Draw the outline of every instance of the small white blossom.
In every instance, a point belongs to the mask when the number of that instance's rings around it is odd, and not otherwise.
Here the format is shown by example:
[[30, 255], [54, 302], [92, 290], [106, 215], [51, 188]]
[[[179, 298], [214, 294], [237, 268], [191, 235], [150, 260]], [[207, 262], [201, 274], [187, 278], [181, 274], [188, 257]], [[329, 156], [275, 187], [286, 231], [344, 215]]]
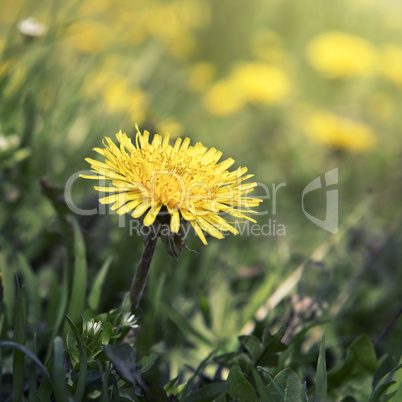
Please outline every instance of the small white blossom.
[[137, 322], [137, 320], [134, 314], [131, 314], [128, 312], [124, 314], [121, 319], [121, 325], [124, 326], [128, 326], [134, 329], [134, 328], [138, 327]]
[[87, 336], [91, 338], [95, 337], [102, 328], [102, 324], [103, 323], [94, 321], [94, 319], [92, 319], [86, 323], [86, 330]]
[[17, 147], [18, 146], [20, 141], [18, 136], [15, 134], [7, 136], [0, 134], [0, 151], [4, 152]]
[[42, 36], [46, 33], [47, 29], [47, 27], [43, 24], [38, 22], [35, 18], [31, 17], [30, 17], [18, 23], [18, 28], [21, 33], [26, 36], [31, 37], [38, 37]]

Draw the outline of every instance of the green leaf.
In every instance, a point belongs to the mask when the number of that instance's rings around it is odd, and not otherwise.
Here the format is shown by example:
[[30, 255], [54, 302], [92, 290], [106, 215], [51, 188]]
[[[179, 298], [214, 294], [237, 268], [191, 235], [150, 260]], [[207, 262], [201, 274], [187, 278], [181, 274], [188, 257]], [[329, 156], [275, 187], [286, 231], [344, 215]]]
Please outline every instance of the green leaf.
[[155, 362], [159, 356], [159, 354], [155, 352], [152, 352], [145, 356], [142, 356], [138, 361], [138, 363], [141, 367], [141, 373], [144, 373], [150, 370]]
[[395, 392], [395, 400], [402, 400], [402, 370], [400, 370], [400, 368], [402, 364], [402, 358], [400, 358], [399, 363], [396, 368], [391, 371], [390, 374], [393, 374], [392, 378], [396, 383], [388, 390], [387, 395], [387, 396], [393, 392]]
[[135, 392], [135, 389], [133, 388], [124, 388], [119, 390], [119, 397], [120, 401], [138, 402], [138, 397]]
[[397, 401], [402, 399], [402, 382], [399, 382], [399, 386], [397, 390], [395, 395], [394, 396], [394, 400]]
[[205, 296], [201, 296], [199, 301], [202, 315], [206, 326], [209, 328], [212, 328], [212, 319], [211, 308], [210, 304], [208, 300]]
[[77, 386], [76, 391], [74, 396], [77, 401], [82, 400], [84, 395], [86, 382], [87, 370], [87, 355], [85, 345], [81, 334], [70, 318], [66, 314], [66, 319], [75, 337], [77, 343], [79, 354], [79, 370]]
[[371, 377], [377, 369], [377, 362], [375, 350], [371, 341], [367, 336], [359, 336], [347, 349], [346, 358], [344, 362], [330, 371], [328, 374], [328, 385], [330, 389], [340, 387], [345, 382], [366, 377]]
[[132, 347], [126, 343], [123, 343], [113, 347], [110, 345], [104, 345], [104, 352], [106, 356], [116, 369], [121, 376], [123, 378], [134, 386], [140, 385], [144, 387], [141, 379], [140, 368], [136, 363], [138, 355], [136, 351]]
[[264, 355], [268, 354], [272, 354], [282, 352], [288, 348], [287, 345], [283, 344], [281, 341], [285, 333], [286, 329], [286, 327], [281, 327], [276, 333], [272, 335], [269, 331], [268, 329], [265, 329], [263, 334], [263, 338], [262, 338], [264, 350]]
[[250, 335], [248, 336], [239, 336], [238, 338], [241, 344], [247, 351], [250, 355], [254, 364], [255, 364], [261, 355], [263, 350], [262, 345], [260, 341], [257, 337]]
[[54, 348], [53, 367], [53, 381], [54, 387], [53, 387], [55, 398], [57, 402], [67, 402], [66, 393], [65, 370], [65, 352], [64, 345], [63, 341], [61, 337], [57, 336], [53, 343]]
[[325, 334], [324, 334], [321, 342], [318, 360], [317, 366], [316, 379], [316, 401], [325, 401], [327, 394], [327, 377], [326, 366], [325, 343]]
[[[262, 401], [270, 401], [270, 394], [264, 384], [260, 376], [260, 375], [254, 367], [252, 367], [252, 373], [253, 379], [257, 389], [259, 396]], [[281, 394], [281, 390], [279, 389], [278, 388], [278, 392], [279, 396]], [[284, 400], [282, 394], [282, 399], [279, 400], [283, 401]], [[272, 382], [271, 378], [268, 379]]]
[[227, 382], [219, 381], [206, 385], [194, 392], [184, 399], [183, 402], [211, 402], [215, 400], [218, 396], [222, 394], [228, 389], [229, 385]]
[[113, 326], [111, 322], [107, 322], [102, 325], [101, 338], [102, 345], [103, 344], [108, 344], [113, 334]]
[[239, 365], [240, 369], [244, 372], [248, 372], [253, 364], [248, 354], [241, 352], [232, 352], [226, 353], [215, 357], [214, 362], [218, 364], [227, 368], [231, 368], [235, 364]]
[[75, 263], [70, 302], [68, 310], [68, 315], [74, 323], [76, 322], [79, 318], [85, 307], [85, 298], [87, 282], [87, 271], [84, 240], [77, 221], [73, 217], [72, 222], [74, 237], [74, 241]]
[[[303, 387], [302, 383], [300, 379], [294, 371], [290, 368], [286, 368], [276, 375], [272, 383], [268, 385], [267, 389], [270, 395], [269, 401], [275, 402], [279, 401], [292, 402], [302, 402], [302, 391]], [[281, 391], [281, 393], [278, 392], [278, 387]]]
[[164, 387], [165, 392], [167, 393], [171, 391], [174, 386], [177, 382], [179, 378], [179, 375], [169, 381]]
[[301, 397], [301, 401], [304, 402], [308, 402], [307, 384], [307, 382], [305, 381], [302, 386]]
[[242, 401], [254, 402], [258, 402], [259, 400], [251, 384], [246, 378], [238, 365], [234, 365], [231, 369], [227, 380], [229, 384], [228, 392], [232, 399]]
[[88, 304], [90, 308], [94, 311], [98, 310], [102, 293], [102, 288], [106, 278], [112, 261], [112, 257], [108, 257], [102, 266], [100, 270], [95, 278], [91, 291], [88, 298]]
[[[399, 364], [398, 366], [388, 373], [378, 382], [371, 395], [369, 401], [370, 402], [378, 401], [380, 398], [391, 386], [397, 383], [397, 381], [395, 381], [398, 377], [399, 376], [394, 376], [394, 373], [398, 374], [399, 373], [397, 372], [402, 373], [400, 370], [402, 368], [402, 364]], [[398, 398], [394, 400], [398, 401]]]
[[[15, 319], [14, 338], [15, 343], [23, 345], [25, 344], [26, 310], [26, 303], [25, 290], [24, 286], [20, 291], [17, 281], [17, 299]], [[13, 360], [13, 400], [17, 402], [22, 401], [23, 395], [24, 373], [24, 365], [25, 355], [18, 349], [14, 349]]]

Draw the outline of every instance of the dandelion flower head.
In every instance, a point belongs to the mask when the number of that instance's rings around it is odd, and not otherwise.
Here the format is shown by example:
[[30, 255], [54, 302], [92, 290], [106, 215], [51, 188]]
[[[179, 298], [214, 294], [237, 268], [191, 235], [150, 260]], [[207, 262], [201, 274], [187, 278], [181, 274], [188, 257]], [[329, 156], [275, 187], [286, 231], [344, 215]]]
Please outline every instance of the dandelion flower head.
[[245, 175], [247, 168], [243, 167], [233, 171], [228, 171], [235, 161], [231, 158], [218, 163], [222, 153], [214, 148], [208, 149], [200, 143], [190, 146], [190, 138], [177, 138], [174, 146], [169, 145], [169, 133], [162, 136], [156, 133], [151, 143], [149, 131], [141, 133], [136, 125], [137, 130], [135, 146], [128, 136], [120, 131], [116, 136], [119, 143], [119, 147], [107, 136], [103, 141], [104, 149], [96, 148], [93, 149], [105, 158], [103, 162], [87, 158], [92, 170], [99, 176], [80, 176], [87, 179], [110, 180], [112, 184], [108, 187], [95, 187], [97, 191], [114, 193], [99, 200], [102, 204], [113, 204], [111, 208], [118, 214], [130, 213], [134, 218], [143, 217], [143, 225], [148, 226], [153, 225], [159, 213], [169, 214], [171, 233], [178, 233], [183, 220], [189, 222], [203, 243], [207, 244], [203, 231], [216, 238], [224, 238], [222, 232], [238, 233], [237, 229], [221, 216], [222, 212], [237, 218], [255, 221], [244, 213], [257, 213], [250, 209], [259, 205], [261, 199], [245, 196], [253, 191], [257, 183], [243, 183], [253, 175]]
[[307, 50], [308, 59], [313, 68], [319, 71], [329, 78], [348, 78], [348, 77], [365, 75], [374, 69], [376, 60], [376, 53], [372, 45], [363, 39], [343, 32], [333, 31], [316, 36], [309, 44]]
[[316, 110], [304, 117], [304, 130], [309, 137], [323, 144], [337, 148], [356, 152], [360, 151], [364, 151], [370, 148], [375, 144], [376, 140], [375, 136], [371, 128], [367, 125], [361, 122], [355, 121], [326, 110]]
[[290, 91], [291, 86], [289, 78], [282, 68], [264, 63], [254, 62], [238, 64], [232, 73], [228, 78], [217, 81], [206, 93], [204, 99], [204, 105], [209, 112], [218, 116], [225, 116], [232, 115], [241, 109], [248, 103], [254, 104], [273, 105], [282, 103], [287, 97]]

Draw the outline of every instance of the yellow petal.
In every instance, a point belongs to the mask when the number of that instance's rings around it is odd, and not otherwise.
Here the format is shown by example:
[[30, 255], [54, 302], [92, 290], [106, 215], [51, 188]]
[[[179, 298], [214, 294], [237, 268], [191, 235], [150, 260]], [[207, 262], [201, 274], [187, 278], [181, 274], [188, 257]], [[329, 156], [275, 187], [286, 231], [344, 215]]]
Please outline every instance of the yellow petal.
[[190, 222], [196, 233], [203, 243], [205, 245], [207, 245], [207, 242], [204, 235], [202, 230], [200, 228], [197, 222], [195, 221], [190, 221]]
[[178, 233], [180, 226], [180, 215], [178, 211], [172, 212], [169, 211], [169, 213], [171, 213], [170, 229], [172, 233]]
[[145, 226], [149, 226], [153, 224], [163, 204], [159, 203], [154, 206], [154, 207], [150, 209], [145, 217], [143, 222]]

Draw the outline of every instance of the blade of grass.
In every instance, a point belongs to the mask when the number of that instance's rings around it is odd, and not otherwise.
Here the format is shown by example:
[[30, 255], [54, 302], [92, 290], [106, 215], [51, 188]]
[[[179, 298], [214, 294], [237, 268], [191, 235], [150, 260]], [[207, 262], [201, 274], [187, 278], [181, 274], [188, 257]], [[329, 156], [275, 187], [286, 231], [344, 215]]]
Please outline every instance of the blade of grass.
[[110, 395], [108, 389], [108, 383], [110, 372], [110, 363], [108, 363], [104, 372], [103, 371], [102, 382], [102, 390], [100, 398], [100, 402], [108, 402], [110, 399]]
[[217, 349], [216, 349], [210, 353], [200, 364], [194, 374], [188, 381], [182, 391], [179, 399], [180, 401], [184, 401], [188, 396], [191, 391], [191, 388], [195, 380], [199, 374], [203, 371], [217, 351]]
[[29, 304], [28, 303], [30, 322], [30, 326], [31, 324], [36, 332], [39, 323], [41, 307], [40, 303], [39, 290], [38, 292], [39, 287], [38, 280], [36, 276], [33, 272], [26, 259], [22, 254], [18, 254], [18, 267], [24, 278], [24, 284], [27, 289]]
[[317, 366], [316, 381], [316, 401], [325, 401], [327, 394], [327, 376], [326, 367], [325, 344], [325, 334], [324, 334], [321, 342], [318, 360]]
[[[365, 214], [371, 205], [373, 200], [373, 197], [368, 197], [359, 204], [345, 220], [343, 225], [340, 228], [337, 235], [331, 237], [323, 243], [299, 266], [280, 284], [275, 281], [275, 290], [272, 294], [267, 292], [266, 295], [265, 300], [257, 310], [255, 315], [257, 319], [261, 320], [283, 300], [295, 287], [301, 278], [305, 264], [309, 261], [321, 261], [335, 246], [341, 242], [349, 231]], [[254, 305], [260, 299], [254, 298], [257, 300], [251, 302], [246, 311], [253, 311]], [[268, 290], [273, 290], [264, 282], [256, 292], [263, 292], [263, 286], [267, 286]], [[248, 322], [246, 319], [250, 314], [248, 313], [242, 321], [246, 326]]]
[[[32, 359], [29, 372], [29, 401], [32, 402], [39, 402], [38, 388], [37, 385], [36, 366], [34, 361]], [[36, 356], [36, 333], [34, 334], [33, 345], [33, 352]]]
[[[257, 390], [261, 400], [264, 401], [268, 401], [271, 399], [269, 393], [260, 376], [260, 375], [257, 370], [253, 367], [252, 368], [252, 373], [253, 379], [256, 385]], [[282, 391], [271, 377], [268, 373], [267, 377], [273, 385], [277, 391], [282, 401], [284, 401], [284, 397]]]
[[76, 391], [74, 397], [76, 401], [81, 401], [83, 398], [85, 389], [87, 372], [87, 355], [84, 343], [81, 334], [70, 318], [66, 314], [66, 319], [76, 339], [79, 352], [79, 368], [78, 381]]
[[185, 333], [190, 334], [196, 337], [204, 343], [209, 346], [213, 347], [214, 343], [198, 331], [192, 326], [176, 311], [169, 306], [164, 303], [160, 303], [163, 309], [170, 319], [170, 320], [174, 322], [181, 331], [185, 334]]
[[0, 264], [2, 276], [3, 294], [3, 300], [5, 307], [6, 318], [8, 323], [12, 323], [14, 318], [15, 308], [15, 292], [14, 277], [12, 268], [7, 264], [6, 255], [5, 253], [0, 253]]
[[[53, 319], [50, 321], [49, 316], [47, 322], [54, 322], [54, 327], [50, 339], [54, 339], [61, 325], [65, 315], [68, 301], [68, 263], [66, 254], [65, 258], [63, 276], [61, 286], [58, 286], [57, 280], [53, 281], [52, 284], [57, 291], [51, 293], [49, 304], [52, 306], [52, 310], [54, 311], [54, 316], [52, 312]], [[52, 344], [50, 343], [47, 351], [46, 362], [50, 357], [52, 353]]]
[[5, 347], [10, 347], [18, 350], [27, 356], [33, 361], [35, 362], [38, 367], [42, 370], [46, 377], [50, 380], [50, 376], [46, 368], [42, 363], [30, 349], [25, 346], [15, 342], [9, 341], [1, 341], [0, 344], [0, 348]]
[[[16, 278], [17, 294], [17, 298], [14, 333], [14, 342], [24, 346], [25, 343], [26, 310], [26, 303], [25, 288], [19, 289], [18, 281]], [[19, 349], [14, 349], [13, 358], [13, 400], [16, 402], [22, 401], [23, 397], [24, 371], [24, 365], [25, 355]]]
[[68, 315], [74, 323], [77, 321], [84, 310], [85, 306], [85, 298], [87, 282], [87, 272], [85, 249], [85, 244], [77, 221], [73, 217], [72, 222], [74, 238], [75, 263], [70, 302], [68, 309]]
[[[3, 362], [2, 353], [1, 346], [0, 348], [0, 373], [3, 373]], [[2, 393], [2, 380], [0, 380], [0, 396]]]
[[112, 257], [108, 257], [102, 266], [95, 279], [90, 293], [88, 299], [88, 305], [93, 311], [97, 311], [99, 307], [102, 291], [102, 287], [106, 278], [112, 261]]
[[65, 370], [65, 350], [63, 341], [61, 337], [57, 336], [53, 343], [54, 348], [53, 369], [53, 387], [55, 398], [57, 402], [67, 402], [66, 393]]

